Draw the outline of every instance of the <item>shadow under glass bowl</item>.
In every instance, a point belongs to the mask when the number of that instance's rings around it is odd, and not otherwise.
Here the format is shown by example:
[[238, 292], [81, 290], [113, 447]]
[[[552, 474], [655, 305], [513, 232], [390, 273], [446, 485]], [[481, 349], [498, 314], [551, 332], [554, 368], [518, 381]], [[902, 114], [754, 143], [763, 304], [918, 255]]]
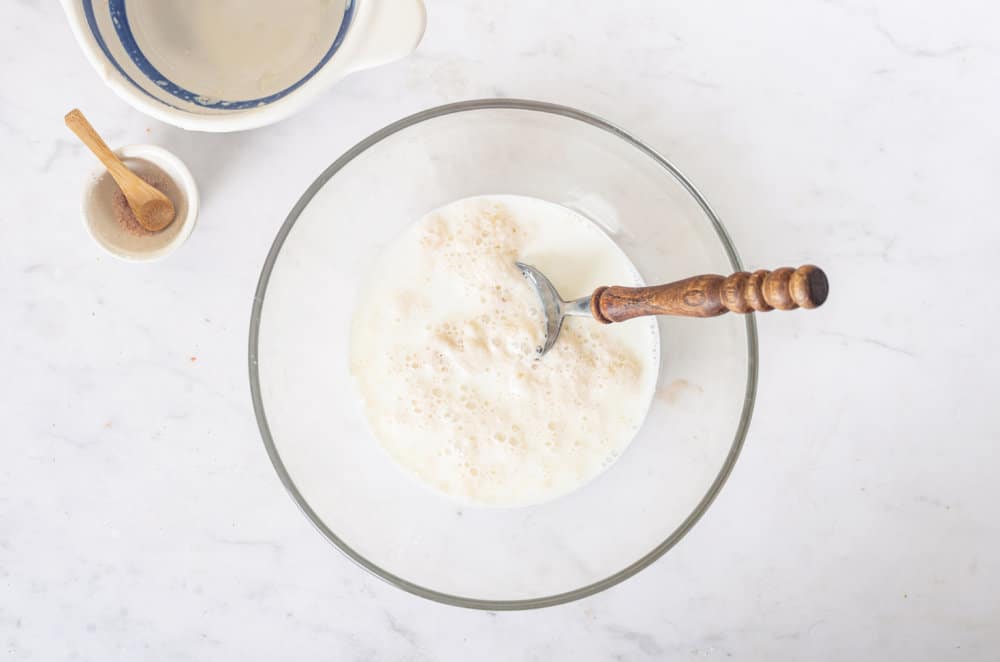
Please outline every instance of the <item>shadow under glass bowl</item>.
[[699, 193], [669, 162], [638, 140], [604, 120], [571, 108], [532, 101], [493, 99], [456, 103], [423, 111], [392, 124], [359, 143], [327, 168], [302, 196], [279, 231], [262, 270], [251, 312], [249, 363], [253, 406], [269, 457], [292, 498], [323, 535], [365, 569], [404, 590], [442, 603], [491, 610], [527, 609], [559, 604], [599, 592], [635, 574], [672, 548], [707, 510], [733, 468], [746, 435], [755, 399], [758, 357], [755, 317], [731, 315], [710, 319], [660, 318], [661, 360], [657, 391], [642, 429], [614, 465], [580, 490], [537, 506], [511, 509], [467, 507], [420, 486], [399, 470], [371, 437], [349, 374], [350, 323], [359, 290], [374, 259], [405, 227], [440, 205], [469, 196], [497, 193], [533, 196], [575, 208], [603, 226], [649, 283], [666, 282], [696, 274], [741, 271], [740, 260], [722, 224]]

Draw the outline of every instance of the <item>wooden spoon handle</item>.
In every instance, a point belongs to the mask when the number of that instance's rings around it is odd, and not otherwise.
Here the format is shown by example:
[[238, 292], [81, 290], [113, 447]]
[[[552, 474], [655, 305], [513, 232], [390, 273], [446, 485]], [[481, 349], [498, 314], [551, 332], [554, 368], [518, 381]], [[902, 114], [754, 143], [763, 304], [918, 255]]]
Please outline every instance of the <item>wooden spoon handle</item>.
[[106, 167], [112, 175], [116, 177], [124, 171], [131, 174], [127, 168], [103, 140], [79, 109], [74, 109], [64, 116], [65, 123]]
[[814, 265], [805, 265], [796, 269], [785, 267], [770, 271], [738, 272], [726, 277], [719, 275], [701, 275], [663, 285], [634, 288], [616, 286], [596, 288], [591, 300], [591, 311], [597, 320], [604, 323], [621, 322], [635, 317], [651, 315], [668, 315], [692, 317], [712, 317], [728, 312], [745, 313], [753, 311], [790, 310], [797, 308], [816, 308], [826, 300], [829, 288], [825, 273]]

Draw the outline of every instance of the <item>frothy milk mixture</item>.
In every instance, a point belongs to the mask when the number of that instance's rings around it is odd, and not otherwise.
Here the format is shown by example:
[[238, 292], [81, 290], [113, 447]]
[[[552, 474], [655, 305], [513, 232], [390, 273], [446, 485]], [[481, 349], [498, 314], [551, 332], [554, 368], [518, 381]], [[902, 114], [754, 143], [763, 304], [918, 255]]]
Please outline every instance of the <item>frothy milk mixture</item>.
[[544, 501], [577, 489], [610, 465], [629, 443], [643, 421], [656, 385], [659, 336], [652, 318], [605, 326], [587, 318], [567, 318], [556, 345], [540, 360], [535, 351], [544, 336], [543, 320], [536, 292], [513, 263], [519, 260], [541, 268], [565, 298], [587, 295], [598, 285], [638, 284], [639, 276], [624, 253], [589, 220], [562, 206], [533, 198], [503, 195], [461, 199], [429, 213], [396, 239], [373, 266], [352, 323], [351, 367], [371, 429], [384, 450], [406, 470], [435, 489], [466, 502], [503, 506], [525, 505]]

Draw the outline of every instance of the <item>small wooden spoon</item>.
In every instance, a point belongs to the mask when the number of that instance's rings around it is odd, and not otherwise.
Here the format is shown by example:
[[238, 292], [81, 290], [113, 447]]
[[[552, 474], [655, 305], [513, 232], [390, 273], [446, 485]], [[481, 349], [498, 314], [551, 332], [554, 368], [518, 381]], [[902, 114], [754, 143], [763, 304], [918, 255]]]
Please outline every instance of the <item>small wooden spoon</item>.
[[164, 229], [173, 221], [175, 214], [174, 206], [167, 196], [132, 172], [111, 150], [84, 116], [79, 109], [74, 109], [65, 115], [65, 123], [97, 157], [104, 165], [123, 193], [139, 224], [148, 231], [154, 232]]

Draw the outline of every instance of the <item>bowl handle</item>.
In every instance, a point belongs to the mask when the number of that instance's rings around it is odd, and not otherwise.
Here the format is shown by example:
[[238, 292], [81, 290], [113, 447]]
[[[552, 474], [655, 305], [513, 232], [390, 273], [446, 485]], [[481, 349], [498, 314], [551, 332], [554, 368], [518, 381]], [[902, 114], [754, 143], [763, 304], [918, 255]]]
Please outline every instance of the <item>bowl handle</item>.
[[426, 11], [423, 0], [360, 0], [362, 11], [360, 25], [351, 26], [364, 36], [347, 69], [352, 72], [381, 65], [403, 58], [414, 51], [422, 38], [426, 24]]

